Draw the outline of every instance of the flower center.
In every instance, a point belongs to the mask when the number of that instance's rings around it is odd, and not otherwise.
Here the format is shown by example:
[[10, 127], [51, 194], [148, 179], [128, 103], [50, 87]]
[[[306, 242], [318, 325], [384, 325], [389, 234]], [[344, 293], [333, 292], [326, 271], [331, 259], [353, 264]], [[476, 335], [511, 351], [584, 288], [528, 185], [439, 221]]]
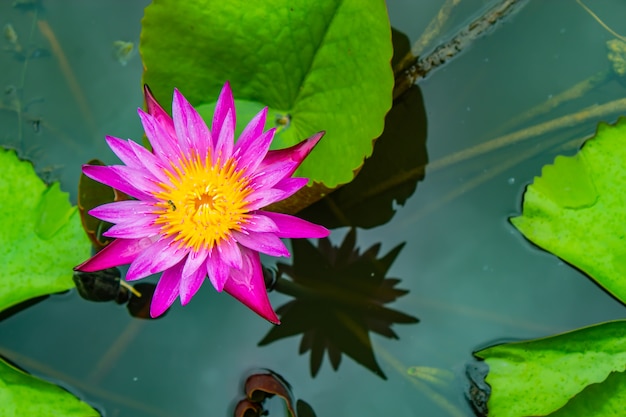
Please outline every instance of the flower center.
[[236, 170], [236, 161], [232, 158], [222, 163], [219, 159], [214, 166], [208, 154], [204, 159], [194, 154], [190, 159], [183, 159], [178, 166], [173, 164], [171, 169], [165, 171], [172, 184], [160, 184], [162, 190], [154, 195], [159, 199], [156, 224], [161, 225], [161, 232], [166, 236], [174, 236], [174, 240], [197, 251], [201, 248], [211, 249], [230, 236], [232, 230], [240, 231], [249, 218], [246, 199], [252, 190], [249, 186], [249, 178], [243, 176], [243, 170]]

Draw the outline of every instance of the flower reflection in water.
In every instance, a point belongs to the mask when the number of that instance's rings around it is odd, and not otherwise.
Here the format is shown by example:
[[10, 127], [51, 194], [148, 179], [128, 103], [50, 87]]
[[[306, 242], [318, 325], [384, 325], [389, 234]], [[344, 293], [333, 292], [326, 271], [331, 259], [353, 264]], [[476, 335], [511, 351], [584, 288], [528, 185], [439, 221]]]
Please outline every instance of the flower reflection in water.
[[[310, 364], [311, 373], [314, 377], [319, 371], [326, 350], [333, 369], [337, 370], [344, 353], [382, 378], [386, 378], [375, 358], [369, 332], [375, 332], [388, 338], [399, 339], [391, 327], [395, 323], [418, 323], [417, 318], [384, 306], [409, 292], [395, 287], [401, 281], [396, 278], [385, 278], [386, 274], [405, 244], [398, 245], [381, 258], [377, 258], [381, 244], [374, 245], [360, 254], [356, 246], [356, 231], [352, 228], [339, 247], [332, 246], [328, 238], [320, 239], [317, 247], [307, 240], [292, 240], [293, 254], [293, 265], [278, 263], [278, 277], [273, 289], [296, 298], [277, 309], [283, 325], [272, 328], [258, 345], [266, 345], [282, 338], [303, 334], [300, 346], [300, 354], [311, 351]], [[285, 279], [283, 275], [289, 276], [291, 280]]]

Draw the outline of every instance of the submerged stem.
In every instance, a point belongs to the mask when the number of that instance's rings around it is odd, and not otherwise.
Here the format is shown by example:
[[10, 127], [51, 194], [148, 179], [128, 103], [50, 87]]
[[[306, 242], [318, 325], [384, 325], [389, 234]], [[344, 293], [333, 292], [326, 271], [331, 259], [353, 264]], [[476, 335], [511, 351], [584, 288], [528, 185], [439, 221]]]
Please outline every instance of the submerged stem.
[[626, 42], [626, 37], [623, 36], [619, 34], [612, 29], [606, 24], [587, 6], [580, 0], [576, 0], [578, 4], [598, 22], [602, 27], [614, 36], [619, 39]]

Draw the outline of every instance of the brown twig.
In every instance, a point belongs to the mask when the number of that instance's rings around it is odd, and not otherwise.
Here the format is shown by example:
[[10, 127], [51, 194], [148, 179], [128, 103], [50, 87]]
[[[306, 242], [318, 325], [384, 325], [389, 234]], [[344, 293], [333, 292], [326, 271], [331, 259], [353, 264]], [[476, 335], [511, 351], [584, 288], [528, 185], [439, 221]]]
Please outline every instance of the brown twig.
[[402, 60], [404, 67], [398, 69], [395, 74], [396, 78], [393, 94], [394, 100], [402, 94], [416, 82], [420, 79], [423, 78], [433, 70], [456, 56], [472, 42], [487, 32], [506, 17], [511, 16], [513, 12], [519, 10], [528, 0], [503, 0], [500, 4], [489, 10], [480, 17], [472, 22], [449, 41], [439, 46], [432, 52], [423, 58], [415, 57], [410, 53]]
[[410, 51], [396, 67], [393, 72], [404, 69], [411, 65], [417, 56], [418, 56], [431, 44], [432, 40], [439, 36], [455, 7], [459, 4], [461, 0], [447, 0], [440, 9], [437, 14], [429, 23], [423, 32], [413, 46]]

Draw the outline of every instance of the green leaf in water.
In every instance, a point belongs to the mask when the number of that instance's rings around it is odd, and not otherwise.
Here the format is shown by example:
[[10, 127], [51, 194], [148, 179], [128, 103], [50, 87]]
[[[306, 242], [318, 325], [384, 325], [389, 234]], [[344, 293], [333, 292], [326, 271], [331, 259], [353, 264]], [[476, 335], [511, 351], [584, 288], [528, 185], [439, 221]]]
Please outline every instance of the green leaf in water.
[[71, 205], [69, 201], [69, 194], [61, 191], [59, 182], [55, 182], [44, 191], [38, 204], [36, 210], [37, 221], [35, 227], [36, 234], [43, 240], [47, 240], [53, 237], [69, 220], [72, 215], [76, 212], [76, 208]]
[[[249, 122], [255, 115], [266, 106], [261, 103], [245, 100], [237, 99], [235, 100], [236, 110], [236, 118], [241, 122], [237, 124], [235, 134], [237, 138], [240, 135], [247, 124], [242, 122]], [[211, 102], [213, 103], [202, 104], [196, 107], [197, 110], [205, 121], [209, 122], [212, 120], [216, 104], [216, 102]], [[267, 117], [264, 131], [276, 126], [276, 121], [270, 117]]]
[[274, 149], [288, 147], [321, 130], [328, 132], [315, 150], [304, 162], [296, 174], [324, 184], [328, 189], [349, 182], [372, 150], [372, 141], [382, 133], [385, 115], [392, 103], [393, 74], [390, 64], [392, 54], [391, 31], [384, 2], [377, 0], [282, 0], [262, 2], [203, 0], [191, 2], [171, 0], [154, 1], [146, 8], [142, 26], [140, 48], [145, 70], [144, 79], [162, 105], [169, 106], [174, 86], [179, 88], [195, 107], [215, 101], [224, 82], [230, 80], [235, 97], [254, 103], [249, 108], [270, 106], [269, 119], [280, 128], [273, 145]]
[[[131, 198], [120, 191], [92, 179], [81, 173], [78, 186], [78, 209], [84, 231], [92, 243], [97, 252], [114, 239], [102, 235], [112, 224], [96, 218], [90, 215], [89, 211], [98, 206], [117, 201], [127, 200]], [[88, 162], [89, 165], [105, 165], [101, 160], [93, 159]]]
[[58, 386], [27, 374], [1, 360], [0, 361], [0, 417], [21, 417], [25, 416], [52, 417], [60, 416], [67, 417], [96, 417], [101, 415], [86, 403], [80, 400], [70, 393]]
[[[561, 409], [555, 416], [623, 416], [626, 392], [626, 383], [623, 375], [613, 375], [613, 373], [624, 373], [626, 366], [626, 319], [596, 325], [551, 337], [524, 342], [505, 344], [485, 349], [475, 354], [480, 358], [484, 358], [489, 366], [489, 373], [486, 380], [492, 389], [488, 405], [489, 417], [506, 417], [545, 416]], [[579, 398], [591, 399], [591, 395], [596, 397], [595, 401], [607, 396], [609, 392], [622, 402], [612, 402], [590, 414], [583, 413], [589, 404]], [[599, 411], [614, 409], [620, 404], [620, 413], [614, 414], [610, 412], [603, 414]]]
[[605, 380], [597, 384], [592, 384], [587, 387], [562, 408], [554, 413], [550, 414], [550, 417], [604, 417], [623, 416], [625, 412], [624, 409], [626, 402], [626, 372], [612, 372]]
[[626, 372], [615, 372], [608, 375], [607, 379], [597, 384], [593, 384], [588, 386], [565, 406], [554, 413], [550, 414], [550, 417], [623, 417], [626, 413]]
[[617, 298], [626, 304], [626, 119], [621, 117], [615, 125], [600, 124], [595, 136], [587, 141], [577, 155], [569, 157], [558, 156], [554, 163], [543, 168], [541, 177], [537, 177], [525, 192], [522, 215], [511, 219], [512, 224], [534, 243], [546, 250], [553, 253], [586, 273]]
[[14, 151], [0, 150], [0, 164], [3, 170], [3, 177], [0, 183], [0, 198], [3, 202], [0, 206], [0, 245], [3, 249], [0, 258], [0, 262], [3, 266], [2, 283], [0, 287], [0, 311], [34, 297], [67, 290], [74, 286], [72, 279], [72, 267], [89, 257], [90, 245], [81, 227], [80, 220], [75, 207], [71, 207], [66, 194], [60, 191], [58, 184], [47, 187], [42, 180], [38, 178], [31, 163], [20, 161]]

